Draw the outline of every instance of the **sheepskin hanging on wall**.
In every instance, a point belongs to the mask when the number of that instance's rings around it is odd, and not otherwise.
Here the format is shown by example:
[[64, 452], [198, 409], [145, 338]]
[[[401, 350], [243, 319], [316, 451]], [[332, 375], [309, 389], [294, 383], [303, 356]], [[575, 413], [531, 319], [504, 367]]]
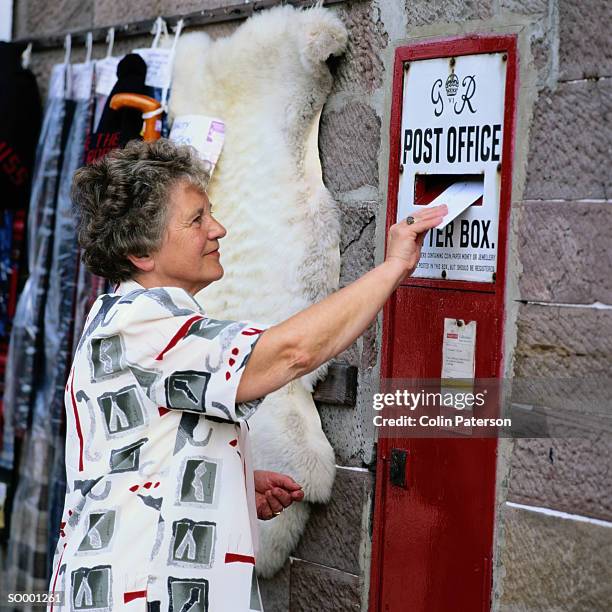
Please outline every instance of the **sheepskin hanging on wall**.
[[[325, 60], [344, 51], [348, 35], [343, 23], [331, 12], [318, 6], [304, 11], [285, 5], [260, 14], [248, 20], [229, 37], [213, 41], [203, 33], [185, 34], [178, 43], [170, 105], [170, 116], [198, 114], [222, 118], [226, 124], [225, 145], [208, 191], [217, 218], [229, 230], [219, 249], [226, 275], [197, 296], [210, 316], [277, 323], [338, 289], [340, 264], [338, 208], [323, 183], [318, 151], [318, 129], [321, 110], [331, 89], [332, 78]], [[260, 545], [256, 570], [266, 578], [280, 570], [300, 538], [309, 515], [309, 502], [329, 502], [335, 473], [335, 454], [325, 435], [311, 394], [313, 385], [325, 372], [324, 367], [268, 396], [250, 420], [254, 469], [267, 469], [289, 474], [304, 487], [305, 502], [296, 503], [272, 521], [260, 521]]]

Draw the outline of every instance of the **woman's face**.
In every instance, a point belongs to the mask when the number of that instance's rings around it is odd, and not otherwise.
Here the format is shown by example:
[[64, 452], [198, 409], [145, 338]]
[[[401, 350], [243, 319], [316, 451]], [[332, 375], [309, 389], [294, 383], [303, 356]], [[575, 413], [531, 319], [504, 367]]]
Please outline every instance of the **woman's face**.
[[144, 272], [137, 280], [145, 286], [180, 286], [193, 295], [212, 282], [221, 278], [224, 272], [220, 261], [219, 240], [226, 235], [226, 229], [211, 215], [211, 205], [207, 195], [186, 181], [177, 183], [170, 193], [168, 207], [167, 225], [161, 248], [150, 256], [153, 268]]

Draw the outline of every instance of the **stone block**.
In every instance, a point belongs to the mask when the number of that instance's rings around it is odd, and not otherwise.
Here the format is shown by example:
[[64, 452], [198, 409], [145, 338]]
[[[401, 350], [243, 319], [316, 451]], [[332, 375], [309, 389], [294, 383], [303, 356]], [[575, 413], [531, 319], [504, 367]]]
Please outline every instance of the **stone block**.
[[[597, 137], [607, 139], [608, 143], [612, 142], [612, 78], [601, 78], [597, 83], [602, 104], [603, 124], [603, 128]], [[612, 199], [612, 172], [609, 171], [604, 174], [604, 191], [608, 199]], [[611, 155], [608, 153], [607, 163], [604, 165], [609, 169]]]
[[340, 202], [339, 206], [341, 213], [341, 239], [340, 250], [342, 259], [341, 266], [341, 286], [348, 284], [361, 276], [373, 267], [375, 255], [375, 239], [377, 202], [349, 203]]
[[230, 0], [160, 0], [161, 13], [168, 16], [191, 13], [193, 12], [214, 9], [222, 7], [235, 5], [240, 3]]
[[378, 358], [377, 328], [378, 329], [377, 320], [368, 327], [362, 336], [363, 342], [361, 365], [362, 368], [372, 368], [376, 365]]
[[14, 31], [15, 38], [34, 37], [49, 34], [66, 33], [70, 31], [84, 29], [93, 25], [93, 1], [69, 0], [58, 0], [54, 2], [47, 2], [43, 0], [27, 0], [23, 2], [14, 3], [19, 6], [15, 12]]
[[343, 91], [362, 91], [370, 93], [381, 86], [384, 73], [384, 66], [381, 55], [382, 51], [388, 45], [388, 35], [381, 20], [380, 10], [374, 3], [366, 2], [340, 4], [336, 13], [346, 26], [349, 34], [347, 50], [344, 55], [337, 63], [337, 70], [333, 69], [336, 63], [332, 62], [332, 70], [334, 74], [334, 84], [332, 92]]
[[530, 40], [533, 65], [537, 72], [538, 77], [537, 82], [538, 90], [546, 87], [550, 82], [552, 78], [556, 79], [554, 63], [556, 52], [556, 41], [549, 23], [548, 18], [539, 28], [535, 28], [531, 31]]
[[291, 566], [291, 593], [289, 611], [294, 612], [361, 612], [359, 577], [355, 575], [308, 562], [295, 559]]
[[293, 552], [293, 556], [308, 561], [358, 575], [360, 571], [359, 556], [360, 544], [363, 537], [368, 537], [362, 531], [362, 512], [373, 483], [373, 475], [366, 470], [360, 471], [338, 468], [330, 502], [326, 504], [312, 504], [310, 517], [297, 549]]
[[340, 212], [341, 229], [340, 250], [343, 255], [347, 249], [360, 240], [368, 226], [375, 222], [378, 208], [378, 202], [374, 201], [356, 202], [351, 202], [339, 201], [338, 205]]
[[115, 40], [113, 48], [113, 55], [117, 57], [122, 57], [127, 54], [138, 48], [145, 48], [151, 46], [153, 38], [151, 35], [144, 35], [142, 36], [130, 37]]
[[117, 25], [155, 18], [163, 13], [161, 0], [132, 0], [129, 2], [118, 2], [115, 0], [93, 0], [94, 8], [94, 23], [96, 27], [103, 26]]
[[517, 323], [517, 340], [514, 373], [516, 377], [548, 377], [552, 379], [587, 377], [592, 380], [598, 377], [610, 378], [610, 363], [612, 363], [612, 310], [591, 308], [530, 305], [520, 305]]
[[381, 120], [370, 106], [359, 102], [353, 102], [338, 110], [324, 110], [321, 118], [319, 140], [324, 182], [331, 191], [337, 193], [353, 190], [366, 185], [378, 186], [378, 155], [380, 144]]
[[492, 7], [493, 1], [487, 0], [406, 0], [406, 10], [408, 26], [419, 26], [435, 24], [439, 22], [452, 23], [478, 19], [486, 19], [492, 16], [493, 11]]
[[612, 234], [612, 201], [597, 202], [528, 201], [521, 206], [519, 229], [519, 256], [522, 266], [520, 281], [521, 298], [528, 300], [564, 303], [589, 304], [598, 301], [612, 305], [612, 279], [609, 272], [612, 268], [612, 250], [609, 245]]
[[551, 439], [518, 439], [514, 441], [514, 448], [511, 461], [508, 496], [509, 500], [529, 505], [545, 507], [581, 515], [612, 521], [612, 473], [609, 468], [612, 462], [612, 448], [610, 434], [602, 434], [591, 438]]
[[523, 15], [543, 15], [547, 13], [549, 1], [547, 0], [500, 0], [500, 6], [501, 10]]
[[612, 599], [612, 583], [609, 572], [612, 555], [612, 529], [604, 526], [564, 519], [558, 517], [506, 506], [502, 515], [505, 533], [500, 561], [503, 567], [502, 585], [498, 609], [503, 612], [589, 612], [609, 610]]
[[361, 369], [358, 374], [357, 404], [354, 408], [319, 403], [317, 406], [321, 420], [323, 430], [334, 450], [337, 464], [352, 467], [364, 467], [371, 459], [371, 450], [376, 431], [372, 421], [373, 415], [372, 400], [373, 388], [375, 384], [372, 380], [372, 370]]
[[593, 77], [612, 77], [612, 54], [609, 43], [610, 39], [609, 25], [612, 20], [612, 4], [607, 0], [583, 0], [579, 2], [572, 0], [559, 0], [559, 78], [563, 80], [578, 79]]
[[[341, 263], [340, 286], [344, 286], [360, 277], [374, 266], [375, 244], [375, 226], [378, 203], [374, 201], [358, 202], [345, 202], [339, 201], [341, 228], [341, 237], [340, 241]], [[357, 341], [340, 354], [338, 358], [347, 361], [352, 365], [370, 367], [376, 362], [376, 325], [371, 325]]]
[[258, 578], [263, 607], [266, 612], [286, 612], [289, 610], [290, 582], [290, 562], [288, 559], [282, 569], [273, 577], [268, 579]]
[[95, 5], [95, 25], [112, 25], [154, 18], [160, 15], [165, 16], [181, 15], [204, 10], [208, 10], [238, 4], [238, 2], [229, 0], [135, 0], [123, 3], [112, 0], [91, 0]]
[[560, 84], [556, 91], [545, 90], [541, 92], [536, 104], [532, 123], [525, 192], [524, 199], [583, 199], [588, 198], [605, 199], [605, 185], [608, 180], [608, 144], [612, 135], [612, 127], [605, 124], [602, 93], [596, 82], [580, 81]]

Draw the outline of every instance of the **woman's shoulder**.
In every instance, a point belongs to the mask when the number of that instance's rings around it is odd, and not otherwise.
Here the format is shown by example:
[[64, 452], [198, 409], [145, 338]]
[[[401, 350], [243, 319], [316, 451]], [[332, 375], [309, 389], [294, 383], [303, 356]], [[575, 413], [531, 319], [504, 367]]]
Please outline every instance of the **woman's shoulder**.
[[127, 328], [146, 324], [147, 329], [160, 325], [168, 325], [172, 327], [185, 321], [205, 318], [205, 314], [200, 304], [184, 289], [177, 287], [164, 287], [146, 288], [138, 286], [127, 291], [120, 286], [118, 291], [116, 287], [113, 292], [100, 295], [94, 304], [88, 316], [88, 336], [95, 330], [97, 335], [111, 335], [115, 333], [120, 333]]
[[174, 316], [181, 316], [195, 313], [204, 315], [204, 310], [198, 301], [187, 291], [181, 287], [169, 286], [146, 288], [139, 285], [121, 284], [116, 292], [108, 295], [119, 296], [117, 304], [123, 310], [138, 311], [142, 310], [163, 313]]

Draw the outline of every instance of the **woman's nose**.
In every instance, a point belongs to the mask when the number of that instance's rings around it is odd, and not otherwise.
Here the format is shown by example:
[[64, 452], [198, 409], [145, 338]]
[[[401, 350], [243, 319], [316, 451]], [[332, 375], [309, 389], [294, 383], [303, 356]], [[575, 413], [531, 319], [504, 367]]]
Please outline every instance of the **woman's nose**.
[[224, 226], [213, 217], [212, 216], [213, 223], [210, 228], [209, 234], [213, 238], [223, 238], [227, 232]]

